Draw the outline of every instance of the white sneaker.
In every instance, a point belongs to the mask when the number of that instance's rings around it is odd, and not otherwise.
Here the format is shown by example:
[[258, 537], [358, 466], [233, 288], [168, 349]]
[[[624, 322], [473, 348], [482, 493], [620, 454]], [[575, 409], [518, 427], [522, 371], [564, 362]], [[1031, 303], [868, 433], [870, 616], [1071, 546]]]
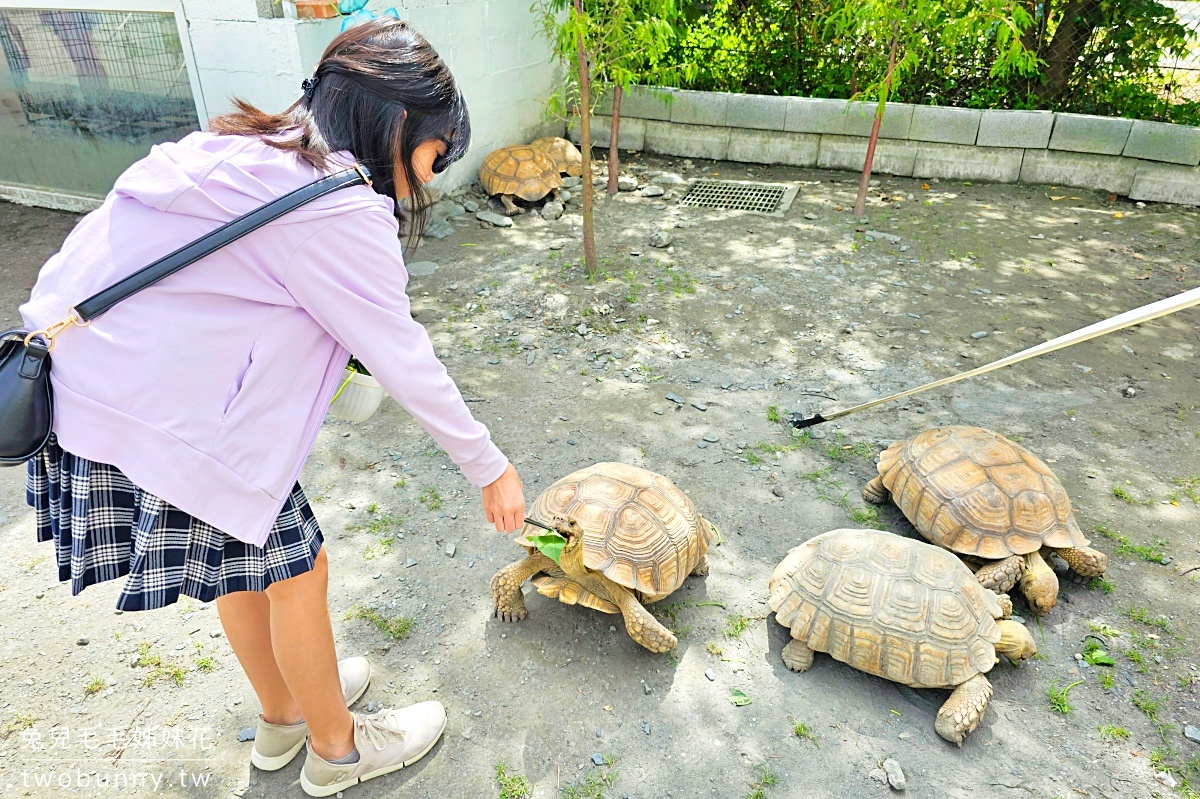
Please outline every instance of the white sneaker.
[[410, 766], [426, 755], [441, 737], [446, 725], [446, 712], [440, 702], [428, 701], [397, 710], [386, 710], [370, 715], [354, 713], [354, 741], [360, 760], [351, 764], [332, 763], [317, 756], [310, 745], [300, 780], [303, 789], [309, 796], [326, 797], [357, 784]]
[[[293, 725], [278, 725], [265, 722], [260, 715], [251, 756], [252, 764], [262, 771], [276, 771], [289, 764], [303, 746], [308, 734], [307, 725], [302, 721]], [[339, 677], [344, 698], [348, 706], [353, 705], [366, 691], [370, 683], [371, 675], [371, 664], [363, 657], [352, 657], [338, 662]]]

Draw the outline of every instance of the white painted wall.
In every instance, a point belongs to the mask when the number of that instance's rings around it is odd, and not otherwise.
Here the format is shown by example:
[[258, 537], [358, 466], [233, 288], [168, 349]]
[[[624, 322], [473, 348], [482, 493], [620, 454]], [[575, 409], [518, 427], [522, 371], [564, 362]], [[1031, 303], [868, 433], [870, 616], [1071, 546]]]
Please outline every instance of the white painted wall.
[[[369, 8], [377, 13], [392, 6], [432, 43], [451, 68], [466, 97], [474, 131], [473, 144], [466, 158], [440, 178], [437, 185], [445, 191], [474, 180], [483, 157], [495, 148], [563, 131], [563, 123], [546, 120], [541, 102], [552, 93], [559, 74], [527, 0], [372, 0]], [[230, 97], [238, 96], [267, 110], [282, 110], [300, 95], [300, 82], [309, 75], [325, 47], [340, 30], [341, 20], [298, 20], [260, 17], [257, 0], [183, 0], [204, 106], [210, 117], [228, 110]]]

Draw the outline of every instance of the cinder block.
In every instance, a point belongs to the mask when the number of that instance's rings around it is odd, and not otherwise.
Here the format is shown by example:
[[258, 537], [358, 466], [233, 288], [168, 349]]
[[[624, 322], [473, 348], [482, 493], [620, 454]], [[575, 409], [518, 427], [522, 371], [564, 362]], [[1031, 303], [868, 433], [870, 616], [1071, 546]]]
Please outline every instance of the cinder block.
[[1057, 113], [1050, 142], [1048, 149], [1109, 155], [1120, 155], [1124, 150], [1133, 122], [1132, 120], [1097, 116]]
[[1200, 165], [1200, 128], [1194, 127], [1138, 120], [1134, 121], [1123, 152], [1125, 156], [1147, 160], [1192, 166]]
[[[785, 97], [786, 105], [785, 130], [792, 132], [828, 134], [854, 136], [870, 136], [877, 104], [817, 98]], [[904, 139], [908, 137], [914, 106], [890, 102], [886, 107], [880, 130], [880, 138]]]
[[[819, 168], [842, 169], [853, 171], [861, 171], [864, 165], [869, 141], [868, 137], [852, 137], [836, 135], [822, 135], [820, 141], [817, 162]], [[908, 141], [880, 139], [877, 144], [873, 166], [873, 172], [903, 176], [912, 176], [917, 153], [917, 145]]]
[[787, 105], [787, 98], [774, 96], [730, 94], [728, 98], [727, 125], [738, 128], [780, 131], [784, 130]]
[[975, 109], [927, 106], [915, 106], [908, 138], [918, 141], [966, 145], [974, 145], [978, 134], [981, 112]]
[[1054, 113], [1049, 111], [999, 110], [983, 110], [981, 117], [976, 145], [982, 147], [1006, 147], [1047, 149], [1054, 123]]
[[[618, 148], [624, 150], [640, 150], [644, 149], [647, 121], [639, 119], [622, 117], [619, 122], [618, 139]], [[591, 120], [590, 133], [593, 147], [609, 147], [611, 128], [611, 116], [594, 115]], [[581, 140], [579, 121], [576, 117], [572, 123], [570, 130], [570, 140], [578, 145]]]
[[803, 134], [778, 131], [766, 131], [731, 128], [727, 158], [731, 161], [750, 163], [773, 164], [807, 167], [815, 166], [821, 137], [815, 134]]
[[642, 119], [667, 121], [671, 119], [672, 107], [677, 90], [658, 87], [631, 86], [629, 92], [625, 93], [622, 99], [621, 110], [622, 116]]
[[1059, 185], [1100, 189], [1123, 195], [1129, 195], [1138, 163], [1136, 160], [1120, 157], [1047, 150], [1028, 149], [1025, 153], [1021, 168], [1020, 183]]
[[677, 124], [724, 126], [728, 124], [728, 109], [730, 95], [724, 93], [681, 90], [675, 93], [671, 111], [670, 121]]
[[730, 128], [724, 127], [693, 125], [684, 125], [659, 121], [647, 121], [645, 133], [645, 151], [658, 154], [717, 160], [723, 160], [727, 157], [730, 138]]
[[1133, 185], [1129, 193], [1130, 199], [1200, 206], [1200, 168], [1185, 166], [1140, 162], [1137, 167]]
[[922, 144], [918, 148], [913, 175], [919, 177], [935, 177], [949, 179], [976, 180], [1005, 183], [1015, 183], [1019, 180], [1024, 150], [1020, 148], [980, 148], [973, 146], [945, 144]]

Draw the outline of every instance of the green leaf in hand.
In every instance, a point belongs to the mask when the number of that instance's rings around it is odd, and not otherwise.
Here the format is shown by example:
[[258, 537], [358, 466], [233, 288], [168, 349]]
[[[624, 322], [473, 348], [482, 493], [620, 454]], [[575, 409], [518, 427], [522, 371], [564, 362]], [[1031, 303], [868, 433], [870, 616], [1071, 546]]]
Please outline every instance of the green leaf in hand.
[[566, 539], [562, 536], [556, 533], [547, 533], [547, 534], [536, 536], [532, 536], [527, 539], [542, 553], [557, 563], [558, 563], [562, 551], [566, 543]]

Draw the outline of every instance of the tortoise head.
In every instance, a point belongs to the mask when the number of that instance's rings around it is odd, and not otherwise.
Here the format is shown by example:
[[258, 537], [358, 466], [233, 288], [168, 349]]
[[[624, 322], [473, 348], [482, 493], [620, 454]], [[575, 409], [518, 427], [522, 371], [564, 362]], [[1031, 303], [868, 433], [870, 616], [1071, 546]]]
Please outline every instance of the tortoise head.
[[1001, 637], [995, 646], [997, 652], [1004, 655], [1015, 662], [1035, 656], [1037, 651], [1035, 641], [1025, 626], [1010, 619], [1004, 619], [997, 622], [1001, 632]]
[[586, 574], [588, 570], [584, 563], [584, 534], [582, 529], [575, 519], [563, 516], [556, 516], [553, 521], [553, 525], [556, 531], [565, 538], [567, 542], [560, 555], [559, 566], [567, 576], [580, 577]]

